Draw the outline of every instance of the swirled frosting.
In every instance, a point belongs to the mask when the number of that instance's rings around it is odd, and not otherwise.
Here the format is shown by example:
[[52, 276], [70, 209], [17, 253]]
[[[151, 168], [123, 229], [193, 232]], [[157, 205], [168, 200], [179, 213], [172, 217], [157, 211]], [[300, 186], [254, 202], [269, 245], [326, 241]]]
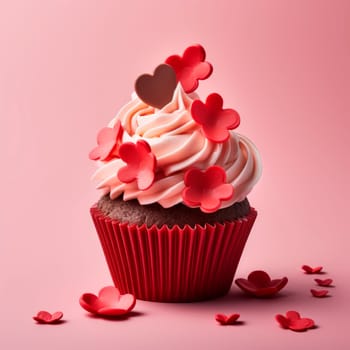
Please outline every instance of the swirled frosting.
[[216, 164], [225, 170], [227, 183], [231, 183], [234, 189], [233, 197], [228, 200], [221, 201], [221, 209], [243, 200], [251, 190], [261, 176], [261, 161], [259, 153], [254, 144], [248, 138], [230, 130], [228, 140], [221, 143], [210, 141], [203, 133], [200, 127], [192, 118], [190, 109], [193, 100], [198, 99], [196, 94], [186, 94], [179, 83], [175, 90], [172, 100], [161, 109], [157, 109], [145, 103], [134, 94], [131, 101], [124, 106], [108, 126], [112, 129], [119, 120], [123, 128], [122, 143], [129, 142], [135, 143], [139, 140], [143, 140], [148, 143], [157, 160], [157, 172], [152, 186], [145, 190], [139, 190], [135, 182], [127, 183], [121, 182], [117, 176], [118, 172], [125, 164], [120, 158], [113, 158], [109, 160], [98, 161], [98, 168], [93, 177], [98, 189], [102, 189], [104, 195], [109, 193], [111, 200], [123, 195], [123, 200], [137, 199], [141, 205], [145, 205], [158, 202], [164, 209], [183, 202], [182, 193], [185, 187], [184, 180], [184, 174], [190, 167], [205, 169]]

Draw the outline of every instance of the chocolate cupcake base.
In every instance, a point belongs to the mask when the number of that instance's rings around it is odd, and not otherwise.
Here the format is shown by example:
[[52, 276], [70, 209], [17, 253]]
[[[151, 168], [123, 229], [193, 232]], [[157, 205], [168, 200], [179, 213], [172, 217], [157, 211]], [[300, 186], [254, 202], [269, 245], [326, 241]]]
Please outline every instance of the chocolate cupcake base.
[[132, 200], [124, 201], [121, 197], [111, 200], [108, 195], [101, 197], [97, 204], [98, 209], [105, 215], [112, 219], [122, 222], [126, 222], [141, 225], [145, 224], [148, 227], [155, 225], [159, 227], [166, 225], [169, 227], [176, 226], [183, 227], [187, 225], [191, 226], [218, 223], [222, 223], [244, 217], [248, 215], [250, 211], [250, 205], [247, 199], [220, 210], [213, 213], [204, 213], [198, 208], [190, 208], [182, 204], [176, 205], [170, 208], [164, 208], [157, 203], [146, 205], [140, 205], [137, 200]]
[[132, 293], [139, 299], [166, 302], [187, 302], [205, 300], [225, 295], [230, 289], [239, 260], [257, 214], [258, 213], [248, 205], [248, 213], [235, 219], [226, 219], [219, 222], [188, 224], [183, 222], [179, 224], [155, 224], [147, 225], [146, 220], [140, 224], [109, 217], [96, 205], [91, 208], [91, 214], [96, 227], [111, 275], [115, 285], [123, 293]]

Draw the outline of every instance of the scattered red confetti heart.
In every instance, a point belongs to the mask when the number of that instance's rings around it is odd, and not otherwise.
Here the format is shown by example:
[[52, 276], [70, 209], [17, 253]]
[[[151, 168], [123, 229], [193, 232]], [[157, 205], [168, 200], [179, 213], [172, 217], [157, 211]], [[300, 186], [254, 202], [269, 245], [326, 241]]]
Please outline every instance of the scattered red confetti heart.
[[286, 277], [271, 280], [270, 276], [264, 271], [258, 270], [250, 273], [247, 279], [240, 278], [235, 280], [235, 283], [245, 292], [250, 295], [258, 297], [266, 297], [271, 296], [275, 294], [285, 287], [288, 282], [288, 278]]
[[233, 325], [237, 323], [236, 321], [237, 321], [240, 316], [240, 314], [232, 314], [227, 316], [223, 314], [217, 314], [215, 317], [216, 321], [217, 321], [222, 325]]
[[187, 48], [184, 52], [182, 57], [178, 55], [173, 55], [167, 58], [165, 62], [171, 66], [172, 66], [176, 73], [177, 80], [180, 82], [185, 92], [188, 93], [193, 92], [198, 86], [198, 80], [202, 80], [208, 78], [211, 74], [213, 69], [211, 64], [205, 61], [206, 54], [204, 48], [199, 45], [195, 45]]
[[319, 290], [311, 289], [310, 291], [313, 296], [316, 297], [320, 298], [325, 297], [327, 296], [328, 292], [328, 290]]
[[131, 294], [127, 294], [121, 295], [118, 289], [112, 286], [108, 286], [100, 289], [98, 296], [90, 293], [86, 293], [81, 296], [79, 302], [82, 307], [87, 311], [93, 314], [105, 316], [119, 316], [124, 315], [130, 312], [134, 307], [136, 303], [135, 296]]
[[329, 278], [327, 279], [319, 279], [317, 278], [313, 280], [320, 286], [326, 287], [327, 286], [331, 286], [331, 285], [333, 282], [333, 280]]
[[314, 321], [312, 319], [308, 318], [301, 318], [299, 313], [295, 311], [288, 311], [285, 316], [279, 314], [275, 316], [276, 321], [279, 323], [282, 328], [289, 329], [295, 331], [304, 331], [315, 327]]
[[148, 74], [141, 75], [135, 82], [135, 90], [140, 99], [146, 103], [152, 106], [157, 108], [161, 108], [171, 101], [175, 89], [177, 84], [176, 75], [174, 69], [170, 65], [166, 64], [161, 64], [154, 70], [153, 76]]
[[312, 267], [311, 267], [307, 265], [303, 265], [302, 268], [307, 274], [315, 274], [320, 273], [323, 268], [322, 266]]
[[131, 143], [133, 142], [128, 142], [121, 144], [119, 151], [119, 155], [122, 160], [128, 164], [118, 170], [118, 176], [119, 180], [125, 183], [129, 183], [136, 180], [138, 188], [141, 190], [145, 190], [151, 187], [154, 181], [155, 176], [156, 160], [155, 156], [152, 152], [151, 148], [147, 142], [143, 140], [138, 140], [136, 144]]
[[221, 201], [230, 199], [233, 195], [234, 190], [232, 184], [226, 182], [226, 174], [223, 168], [216, 166], [210, 166], [207, 170], [203, 171], [197, 168], [192, 168], [187, 170], [184, 176], [185, 187], [182, 193], [183, 199], [185, 204], [191, 207], [199, 207], [203, 212], [210, 213], [215, 211], [220, 208]]
[[46, 311], [39, 311], [36, 316], [33, 317], [33, 319], [39, 323], [44, 324], [55, 324], [59, 323], [59, 322], [63, 316], [63, 313], [59, 311], [52, 314]]
[[229, 137], [229, 131], [238, 127], [240, 123], [240, 118], [238, 113], [232, 109], [223, 109], [223, 99], [218, 93], [212, 93], [207, 98], [205, 103], [199, 100], [193, 101], [191, 108], [192, 117], [202, 128], [204, 134], [210, 141], [218, 143], [225, 142]]
[[98, 134], [97, 139], [98, 146], [93, 149], [89, 154], [89, 158], [92, 160], [98, 160], [98, 159], [103, 161], [112, 159], [114, 157], [118, 157], [118, 144], [122, 137], [123, 129], [121, 125], [120, 120], [118, 120], [113, 128], [106, 127], [100, 130]]

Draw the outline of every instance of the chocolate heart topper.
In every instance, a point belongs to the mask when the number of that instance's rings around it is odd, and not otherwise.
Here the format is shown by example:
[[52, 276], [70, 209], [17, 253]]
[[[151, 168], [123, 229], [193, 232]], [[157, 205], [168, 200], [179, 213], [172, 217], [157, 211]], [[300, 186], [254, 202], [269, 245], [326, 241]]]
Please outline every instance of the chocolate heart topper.
[[172, 100], [173, 94], [176, 87], [177, 83], [176, 75], [174, 69], [170, 65], [166, 64], [161, 64], [155, 68], [153, 75], [148, 74], [144, 74], [137, 78], [135, 85], [135, 90], [139, 98], [144, 102], [150, 105], [159, 109], [163, 107]]

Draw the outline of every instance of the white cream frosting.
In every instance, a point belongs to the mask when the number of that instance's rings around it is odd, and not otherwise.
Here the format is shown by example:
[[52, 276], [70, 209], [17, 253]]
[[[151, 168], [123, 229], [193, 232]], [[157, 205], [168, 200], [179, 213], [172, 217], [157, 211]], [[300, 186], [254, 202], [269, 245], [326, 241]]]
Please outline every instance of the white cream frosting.
[[97, 184], [97, 188], [102, 189], [104, 194], [109, 193], [112, 200], [123, 194], [123, 200], [137, 199], [140, 204], [149, 204], [157, 202], [164, 207], [167, 208], [183, 202], [182, 192], [185, 187], [184, 182], [184, 174], [189, 167], [196, 167], [204, 170], [213, 165], [217, 165], [225, 169], [227, 182], [232, 184], [234, 191], [233, 197], [229, 200], [222, 202], [221, 208], [227, 207], [236, 202], [242, 201], [249, 193], [260, 177], [262, 168], [260, 155], [254, 144], [246, 137], [231, 131], [229, 139], [222, 143], [216, 143], [209, 140], [204, 136], [200, 126], [192, 119], [190, 109], [193, 100], [198, 98], [196, 94], [189, 95], [184, 92], [180, 84], [178, 84], [171, 102], [159, 110], [144, 103], [134, 94], [131, 101], [124, 106], [109, 124], [112, 128], [119, 119], [124, 130], [121, 142], [134, 142], [142, 138], [149, 144], [157, 160], [157, 169], [161, 169], [163, 175], [157, 177], [149, 189], [142, 191], [138, 189], [135, 183], [122, 183], [117, 176], [118, 170], [126, 164], [118, 158], [107, 161], [99, 161], [97, 171], [93, 174], [93, 179]]

